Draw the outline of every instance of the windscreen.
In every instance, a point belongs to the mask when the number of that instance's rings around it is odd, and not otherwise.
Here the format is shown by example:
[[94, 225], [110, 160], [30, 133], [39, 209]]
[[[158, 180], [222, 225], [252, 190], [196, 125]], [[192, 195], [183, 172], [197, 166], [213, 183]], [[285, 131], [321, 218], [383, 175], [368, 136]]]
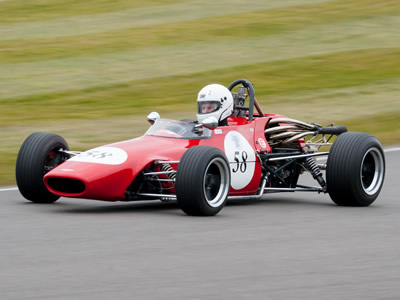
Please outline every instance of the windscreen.
[[204, 127], [196, 128], [197, 123], [195, 123], [192, 121], [179, 121], [164, 119], [159, 119], [149, 128], [145, 134], [145, 136], [154, 136], [170, 138], [181, 139], [204, 139], [212, 137], [212, 130], [208, 129]]

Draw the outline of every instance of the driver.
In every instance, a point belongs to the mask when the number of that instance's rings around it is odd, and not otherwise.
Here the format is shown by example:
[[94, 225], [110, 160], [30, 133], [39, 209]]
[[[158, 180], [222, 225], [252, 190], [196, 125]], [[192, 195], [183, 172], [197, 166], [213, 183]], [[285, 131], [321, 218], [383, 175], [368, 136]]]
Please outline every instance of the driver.
[[218, 121], [218, 126], [223, 126], [227, 125], [227, 119], [233, 112], [233, 97], [230, 91], [225, 86], [218, 84], [210, 84], [201, 89], [198, 94], [197, 101], [198, 105], [197, 120], [200, 124], [204, 120], [209, 117], [215, 117]]

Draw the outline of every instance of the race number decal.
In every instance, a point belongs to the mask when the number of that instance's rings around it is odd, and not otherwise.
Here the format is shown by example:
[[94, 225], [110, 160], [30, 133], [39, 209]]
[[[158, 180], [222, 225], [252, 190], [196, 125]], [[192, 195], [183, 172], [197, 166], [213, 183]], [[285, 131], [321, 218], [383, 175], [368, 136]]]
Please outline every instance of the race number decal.
[[253, 149], [243, 135], [236, 131], [232, 131], [227, 134], [225, 138], [224, 145], [225, 153], [227, 157], [230, 164], [231, 176], [231, 184], [232, 188], [238, 190], [243, 188], [247, 186], [250, 182], [253, 176], [255, 168], [255, 154]]
[[76, 156], [68, 160], [73, 161], [93, 163], [101, 164], [114, 165], [118, 165], [123, 163], [127, 160], [128, 156], [126, 152], [120, 148], [112, 147], [101, 147], [93, 149], [83, 152]]

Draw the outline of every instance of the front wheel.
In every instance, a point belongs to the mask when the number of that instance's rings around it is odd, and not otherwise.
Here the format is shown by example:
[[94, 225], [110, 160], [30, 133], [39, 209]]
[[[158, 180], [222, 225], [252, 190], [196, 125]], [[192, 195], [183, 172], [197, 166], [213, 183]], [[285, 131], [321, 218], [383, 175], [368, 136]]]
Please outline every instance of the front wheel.
[[328, 157], [326, 173], [327, 185], [328, 191], [331, 198], [336, 204], [344, 206], [368, 206], [375, 201], [379, 194], [383, 185], [385, 172], [385, 159], [383, 150], [381, 145], [377, 138], [369, 134], [356, 132], [348, 132], [340, 135], [333, 144]]
[[187, 150], [182, 157], [177, 170], [175, 187], [178, 203], [183, 211], [188, 215], [203, 216], [212, 216], [217, 214], [224, 206], [227, 200], [230, 187], [230, 173], [229, 164], [225, 155], [220, 149], [209, 146], [195, 146]]
[[49, 192], [44, 184], [43, 179], [44, 175], [49, 171], [70, 157], [66, 153], [59, 152], [60, 149], [69, 150], [68, 144], [66, 142], [62, 137], [51, 133], [38, 132], [30, 135], [23, 143], [19, 151], [16, 164], [16, 181], [20, 192], [26, 199], [36, 203], [52, 203], [59, 199], [59, 197]]

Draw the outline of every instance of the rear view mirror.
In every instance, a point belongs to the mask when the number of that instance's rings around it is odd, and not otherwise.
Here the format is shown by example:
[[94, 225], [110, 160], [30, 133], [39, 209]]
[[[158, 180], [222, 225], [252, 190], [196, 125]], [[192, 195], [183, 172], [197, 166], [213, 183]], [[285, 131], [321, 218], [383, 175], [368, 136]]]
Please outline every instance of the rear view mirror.
[[158, 120], [160, 119], [160, 115], [156, 112], [151, 112], [147, 117], [147, 121], [152, 125]]
[[218, 127], [218, 120], [214, 117], [210, 117], [206, 118], [206, 119], [202, 121], [202, 125], [205, 127], [209, 128], [210, 129], [216, 129], [214, 128]]

